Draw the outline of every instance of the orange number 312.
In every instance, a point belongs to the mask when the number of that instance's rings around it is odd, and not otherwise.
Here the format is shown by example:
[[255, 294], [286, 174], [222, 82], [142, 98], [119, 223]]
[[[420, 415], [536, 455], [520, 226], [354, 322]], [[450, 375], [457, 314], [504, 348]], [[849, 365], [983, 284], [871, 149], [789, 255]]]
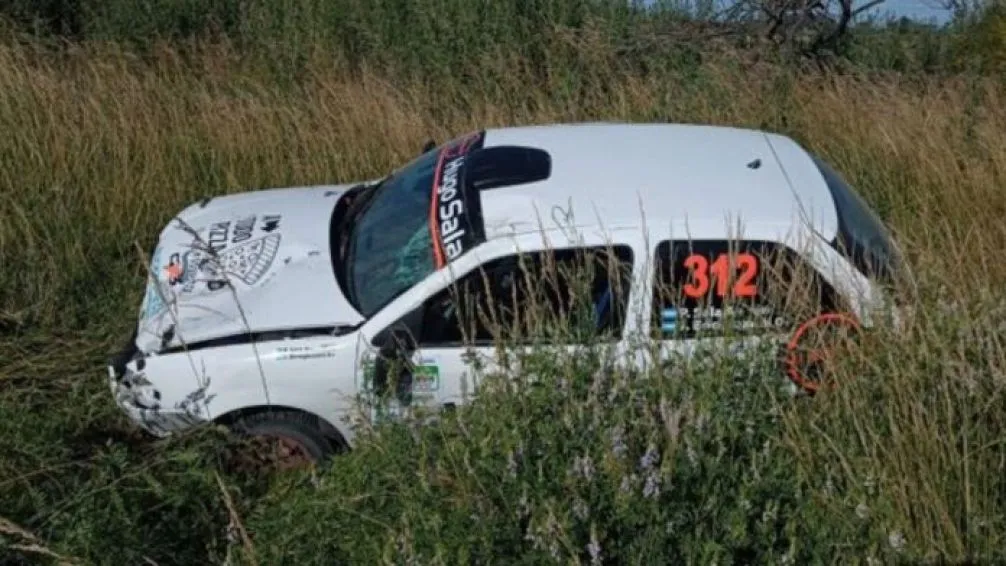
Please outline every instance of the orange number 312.
[[[691, 279], [684, 287], [685, 296], [697, 299], [703, 297], [709, 292], [711, 284], [711, 278], [715, 278], [715, 289], [717, 296], [724, 297], [728, 296], [731, 272], [729, 254], [721, 254], [710, 264], [705, 256], [698, 254], [693, 254], [684, 259], [684, 266], [690, 271]], [[757, 257], [749, 253], [741, 253], [736, 256], [736, 267], [740, 270], [740, 274], [733, 286], [733, 296], [747, 298], [757, 296], [757, 287], [753, 282], [758, 269], [758, 262]]]

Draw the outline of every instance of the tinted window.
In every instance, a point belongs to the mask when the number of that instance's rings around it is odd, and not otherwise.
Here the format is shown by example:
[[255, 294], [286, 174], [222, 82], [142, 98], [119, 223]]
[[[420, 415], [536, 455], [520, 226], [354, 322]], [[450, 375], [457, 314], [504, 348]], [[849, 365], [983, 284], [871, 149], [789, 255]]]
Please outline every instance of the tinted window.
[[821, 159], [815, 157], [814, 160], [825, 179], [834, 200], [838, 216], [839, 226], [839, 233], [832, 245], [842, 253], [851, 258], [855, 266], [866, 275], [889, 284], [902, 267], [902, 258], [887, 229], [865, 200], [843, 179], [841, 175]]
[[534, 339], [543, 338], [558, 342], [591, 336], [620, 337], [624, 328], [631, 279], [632, 253], [630, 247], [620, 247], [559, 250], [510, 256], [487, 263], [426, 302], [421, 316], [413, 316], [410, 326], [421, 347], [460, 345], [464, 343], [489, 344], [500, 338]]
[[748, 335], [785, 330], [789, 325], [821, 312], [834, 312], [841, 306], [834, 290], [812, 267], [804, 262], [793, 250], [771, 242], [706, 240], [689, 242], [664, 241], [658, 244], [655, 257], [657, 272], [654, 281], [652, 317], [651, 321], [655, 336], [663, 338], [690, 338], [703, 336]]
[[487, 190], [495, 188], [541, 181], [547, 179], [551, 172], [551, 158], [547, 152], [536, 148], [512, 146], [497, 146], [474, 151], [468, 160], [466, 180], [474, 190]]

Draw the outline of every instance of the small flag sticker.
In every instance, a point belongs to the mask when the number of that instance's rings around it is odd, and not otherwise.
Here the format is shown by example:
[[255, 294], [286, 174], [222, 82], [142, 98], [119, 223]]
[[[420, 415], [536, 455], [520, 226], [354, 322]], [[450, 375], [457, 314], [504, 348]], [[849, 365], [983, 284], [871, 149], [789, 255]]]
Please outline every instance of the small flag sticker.
[[677, 309], [664, 309], [662, 312], [662, 330], [665, 332], [673, 332], [676, 330], [678, 315]]

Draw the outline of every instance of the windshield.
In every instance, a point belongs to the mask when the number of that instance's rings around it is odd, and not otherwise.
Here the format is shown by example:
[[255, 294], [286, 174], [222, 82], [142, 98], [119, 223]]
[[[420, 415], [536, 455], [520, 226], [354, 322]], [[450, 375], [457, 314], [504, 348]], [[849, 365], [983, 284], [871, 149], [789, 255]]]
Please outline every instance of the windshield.
[[342, 243], [346, 246], [344, 254], [335, 255], [343, 258], [347, 298], [362, 315], [369, 318], [385, 305], [474, 244], [481, 232], [471, 226], [478, 223], [478, 199], [467, 199], [463, 189], [463, 164], [466, 153], [481, 143], [481, 135], [475, 134], [452, 142], [424, 154], [372, 189], [373, 193], [361, 199], [361, 205], [346, 217], [348, 236]]
[[835, 202], [839, 224], [839, 233], [833, 245], [841, 252], [851, 257], [855, 266], [868, 276], [876, 279], [885, 284], [893, 284], [895, 277], [902, 274], [903, 262], [901, 255], [885, 226], [866, 201], [831, 167], [819, 158], [813, 157], [826, 181]]

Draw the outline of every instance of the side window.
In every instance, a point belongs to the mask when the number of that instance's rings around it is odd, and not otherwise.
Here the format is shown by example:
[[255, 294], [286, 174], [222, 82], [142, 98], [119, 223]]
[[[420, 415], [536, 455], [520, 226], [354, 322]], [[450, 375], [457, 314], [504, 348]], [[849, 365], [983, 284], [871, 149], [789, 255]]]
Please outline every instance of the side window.
[[466, 344], [489, 345], [499, 339], [523, 342], [542, 339], [558, 343], [592, 336], [613, 339], [621, 337], [624, 328], [631, 281], [632, 250], [624, 246], [541, 251], [512, 255], [489, 262], [431, 298], [423, 305], [421, 316], [412, 315], [420, 347], [448, 347]]
[[834, 312], [844, 307], [835, 291], [814, 268], [801, 259], [795, 251], [783, 245], [767, 241], [704, 240], [688, 242], [661, 241], [656, 248], [656, 275], [654, 281], [651, 325], [654, 337], [664, 339], [749, 335], [783, 331], [792, 324], [823, 312]]

